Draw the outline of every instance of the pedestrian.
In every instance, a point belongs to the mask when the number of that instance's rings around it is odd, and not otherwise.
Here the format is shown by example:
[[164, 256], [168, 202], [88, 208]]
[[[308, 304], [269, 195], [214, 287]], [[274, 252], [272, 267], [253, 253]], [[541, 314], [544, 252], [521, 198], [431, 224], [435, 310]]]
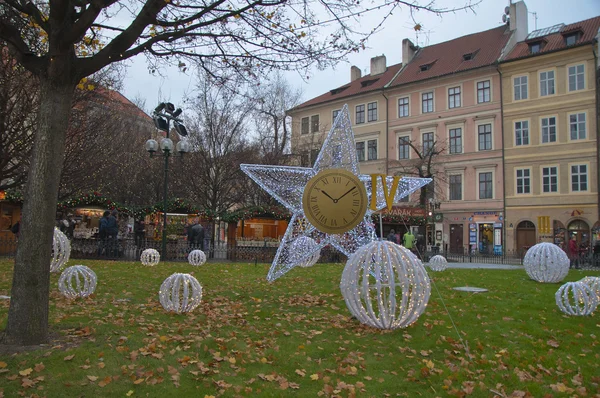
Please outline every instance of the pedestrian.
[[600, 239], [598, 239], [597, 241], [596, 239], [593, 249], [594, 263], [596, 266], [600, 266]]
[[204, 232], [204, 228], [199, 224], [197, 220], [193, 220], [188, 226], [187, 232], [188, 246], [189, 250], [198, 249], [203, 250]]
[[570, 264], [571, 268], [579, 268], [579, 250], [575, 235], [574, 234], [569, 242], [569, 250]]
[[145, 233], [145, 222], [143, 219], [139, 219], [135, 221], [134, 226], [134, 231], [135, 243], [138, 248], [141, 248], [144, 243]]
[[75, 229], [76, 222], [73, 218], [73, 215], [71, 214], [70, 213], [67, 217], [68, 225], [66, 229], [66, 234], [69, 239], [73, 239], [74, 227]]
[[100, 219], [99, 226], [99, 232], [98, 239], [99, 237], [98, 252], [99, 257], [106, 253], [107, 249], [108, 239], [108, 229], [110, 212], [108, 210], [103, 213], [103, 217]]
[[395, 230], [393, 229], [391, 229], [387, 237], [387, 240], [392, 242], [394, 243], [398, 243], [397, 239], [396, 238]]
[[18, 240], [20, 231], [20, 224], [21, 218], [19, 218], [19, 219], [16, 223], [12, 225], [10, 229], [13, 234], [14, 234], [16, 239]]
[[118, 234], [119, 230], [118, 219], [118, 212], [115, 208], [110, 214], [108, 218], [107, 232], [108, 236], [109, 256], [116, 257], [118, 256]]
[[404, 234], [403, 239], [403, 246], [413, 252], [414, 252], [415, 241], [416, 239], [414, 235], [410, 229]]

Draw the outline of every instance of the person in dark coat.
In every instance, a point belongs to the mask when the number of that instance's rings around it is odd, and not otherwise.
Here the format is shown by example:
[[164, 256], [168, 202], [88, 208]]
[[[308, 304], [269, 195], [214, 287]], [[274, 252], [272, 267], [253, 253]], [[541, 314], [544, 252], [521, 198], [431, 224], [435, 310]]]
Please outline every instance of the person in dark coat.
[[191, 249], [198, 249], [203, 250], [204, 232], [204, 228], [196, 221], [189, 225], [187, 231], [188, 247]]
[[108, 244], [109, 256], [118, 257], [118, 239], [117, 241], [119, 229], [117, 217], [118, 217], [118, 210], [113, 210], [108, 217], [107, 233], [108, 235]]
[[141, 219], [135, 221], [134, 226], [134, 231], [135, 243], [138, 248], [141, 248], [144, 242], [145, 234], [145, 221]]
[[110, 213], [108, 210], [103, 213], [103, 217], [100, 219], [99, 226], [99, 235], [98, 256], [102, 256], [106, 252], [108, 241], [108, 233], [109, 219]]

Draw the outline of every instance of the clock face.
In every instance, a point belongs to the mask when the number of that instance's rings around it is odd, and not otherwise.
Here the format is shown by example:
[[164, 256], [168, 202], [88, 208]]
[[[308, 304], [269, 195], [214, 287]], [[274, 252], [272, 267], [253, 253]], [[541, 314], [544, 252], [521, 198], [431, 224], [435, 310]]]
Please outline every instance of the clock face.
[[368, 201], [365, 186], [356, 175], [344, 169], [328, 169], [320, 172], [310, 179], [305, 187], [303, 195], [303, 208], [305, 216], [312, 225], [320, 231], [329, 234], [342, 234], [356, 227], [364, 218], [367, 209]]

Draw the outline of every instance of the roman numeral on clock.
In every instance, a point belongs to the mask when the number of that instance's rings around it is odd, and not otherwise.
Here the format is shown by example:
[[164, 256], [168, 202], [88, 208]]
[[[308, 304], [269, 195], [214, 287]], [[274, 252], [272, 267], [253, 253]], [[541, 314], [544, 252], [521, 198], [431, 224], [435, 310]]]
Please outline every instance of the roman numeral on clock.
[[333, 180], [333, 182], [336, 183], [341, 183], [341, 177], [335, 177], [334, 175]]
[[356, 199], [354, 200], [353, 201], [353, 206], [359, 206], [360, 202], [360, 201]]
[[337, 226], [337, 222], [336, 219], [332, 219], [330, 223], [331, 226]]

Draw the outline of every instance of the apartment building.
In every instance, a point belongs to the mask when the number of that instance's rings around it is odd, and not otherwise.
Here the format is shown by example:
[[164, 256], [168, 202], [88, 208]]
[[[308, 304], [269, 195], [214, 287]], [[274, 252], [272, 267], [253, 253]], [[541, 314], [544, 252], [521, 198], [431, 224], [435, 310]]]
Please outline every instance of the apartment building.
[[522, 251], [542, 240], [563, 245], [573, 236], [582, 247], [587, 247], [600, 238], [598, 182], [598, 133], [596, 76], [600, 17], [590, 19], [567, 25], [561, 24], [531, 32], [527, 37], [516, 45], [499, 65], [503, 83], [502, 87], [504, 142], [506, 241], [508, 249]]
[[364, 174], [379, 173], [385, 173], [386, 165], [387, 107], [387, 100], [383, 93], [383, 88], [401, 68], [401, 64], [386, 66], [386, 57], [382, 55], [371, 59], [369, 75], [362, 76], [361, 70], [355, 66], [351, 66], [349, 83], [337, 88], [333, 89], [322, 95], [312, 99], [289, 110], [288, 115], [292, 116], [292, 153], [300, 154], [302, 166], [309, 166], [313, 164], [325, 138], [343, 105], [348, 104], [354, 134], [356, 142], [357, 154], [360, 164], [360, 172]]

